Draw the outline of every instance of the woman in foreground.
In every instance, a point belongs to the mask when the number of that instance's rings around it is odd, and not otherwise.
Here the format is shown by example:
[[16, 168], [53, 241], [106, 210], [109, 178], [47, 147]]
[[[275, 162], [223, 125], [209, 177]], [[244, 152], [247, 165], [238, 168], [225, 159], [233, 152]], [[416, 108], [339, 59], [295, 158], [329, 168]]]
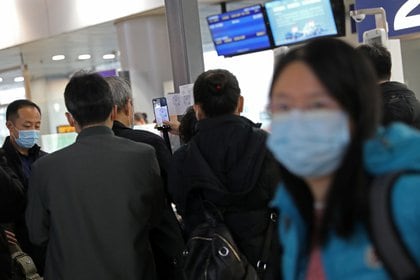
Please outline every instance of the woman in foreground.
[[[371, 66], [352, 47], [339, 40], [326, 38], [313, 41], [302, 47], [293, 50], [281, 58], [274, 72], [270, 93], [270, 108], [273, 115], [272, 132], [267, 145], [281, 165], [282, 183], [272, 204], [280, 210], [279, 237], [283, 247], [282, 266], [284, 279], [387, 279], [391, 277], [377, 256], [369, 234], [369, 191], [373, 178], [386, 173], [409, 169], [420, 170], [420, 134], [402, 124], [393, 124], [385, 128], [379, 128], [380, 110], [379, 94]], [[390, 212], [402, 241], [418, 265], [420, 258], [420, 171], [419, 173], [399, 177], [392, 192]]]

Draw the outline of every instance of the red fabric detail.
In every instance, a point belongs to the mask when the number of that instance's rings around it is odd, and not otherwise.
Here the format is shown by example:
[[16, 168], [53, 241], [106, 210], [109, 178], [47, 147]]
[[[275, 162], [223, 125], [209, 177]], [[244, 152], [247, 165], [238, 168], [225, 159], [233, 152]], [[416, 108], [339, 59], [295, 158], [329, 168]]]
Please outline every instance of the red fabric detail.
[[306, 280], [322, 280], [326, 279], [325, 273], [322, 262], [321, 250], [321, 246], [319, 244], [319, 230], [323, 214], [323, 209], [315, 209], [315, 226], [314, 231], [312, 237], [312, 244], [313, 244], [309, 259], [307, 272], [306, 275]]
[[321, 250], [319, 246], [316, 246], [316, 247], [312, 249], [310, 256], [308, 268], [306, 276], [306, 280], [322, 280], [326, 279], [325, 273], [323, 268], [321, 254]]

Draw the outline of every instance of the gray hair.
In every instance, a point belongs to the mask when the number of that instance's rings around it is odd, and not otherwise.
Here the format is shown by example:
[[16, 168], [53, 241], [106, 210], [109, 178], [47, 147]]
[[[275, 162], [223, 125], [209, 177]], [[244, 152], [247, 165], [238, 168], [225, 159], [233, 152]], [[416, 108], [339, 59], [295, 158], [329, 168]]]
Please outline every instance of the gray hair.
[[112, 77], [106, 77], [105, 79], [108, 84], [110, 87], [112, 94], [114, 102], [114, 105], [117, 105], [117, 110], [119, 111], [124, 108], [124, 107], [131, 98], [132, 101], [132, 94], [130, 86], [127, 80], [123, 78], [114, 76]]

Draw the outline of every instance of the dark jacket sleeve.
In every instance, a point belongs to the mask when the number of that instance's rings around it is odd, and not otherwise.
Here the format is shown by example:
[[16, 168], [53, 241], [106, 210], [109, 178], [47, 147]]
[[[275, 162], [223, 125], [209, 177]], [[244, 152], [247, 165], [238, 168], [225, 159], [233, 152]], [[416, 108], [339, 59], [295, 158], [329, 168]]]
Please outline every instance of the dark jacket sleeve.
[[1, 229], [0, 231], [0, 279], [10, 279], [11, 269], [11, 259], [8, 246], [7, 243], [6, 237], [3, 231]]
[[48, 211], [45, 205], [47, 203], [43, 198], [44, 195], [43, 190], [44, 187], [42, 181], [43, 177], [42, 171], [42, 167], [35, 163], [32, 168], [32, 172], [31, 177], [29, 181], [28, 195], [28, 204], [25, 212], [26, 224], [28, 229], [29, 237], [30, 241], [35, 245], [45, 245], [48, 241], [48, 235], [50, 223]]
[[163, 210], [163, 214], [158, 224], [150, 231], [150, 239], [152, 246], [157, 269], [158, 279], [162, 280], [171, 279], [181, 279], [178, 265], [180, 262], [182, 252], [185, 246], [180, 227], [172, 210], [169, 204], [166, 204]]
[[24, 190], [22, 185], [17, 176], [8, 166], [5, 157], [1, 157], [0, 162], [0, 222], [3, 223], [13, 222], [17, 217], [21, 216], [24, 210], [25, 204], [25, 199]]
[[[164, 141], [164, 140], [159, 137], [160, 138], [157, 138], [153, 146], [154, 146], [156, 153], [157, 160], [160, 168], [162, 179], [163, 179], [165, 188], [166, 188], [167, 184], [168, 171], [171, 159], [171, 154]], [[167, 192], [167, 188], [165, 191]]]
[[[166, 200], [164, 204], [159, 204], [160, 211], [161, 215], [155, 225], [151, 230], [150, 237], [155, 259], [158, 277], [159, 280], [174, 279], [181, 279], [179, 266], [181, 254], [184, 248], [184, 242], [179, 224], [171, 207], [170, 203]], [[156, 149], [157, 156], [159, 151], [163, 152], [161, 156], [166, 157], [164, 149]], [[167, 194], [161, 193], [162, 198]], [[160, 160], [160, 166], [162, 171], [162, 163]], [[161, 176], [166, 178], [167, 175], [163, 176]], [[163, 201], [160, 198], [159, 201]], [[167, 165], [165, 169], [166, 171]]]
[[168, 191], [170, 196], [173, 200], [176, 206], [177, 211], [179, 215], [184, 216], [185, 214], [185, 191], [184, 187], [186, 186], [186, 181], [184, 181], [188, 179], [183, 176], [182, 167], [182, 163], [185, 158], [185, 153], [187, 146], [183, 146], [176, 151], [173, 155], [168, 174]]

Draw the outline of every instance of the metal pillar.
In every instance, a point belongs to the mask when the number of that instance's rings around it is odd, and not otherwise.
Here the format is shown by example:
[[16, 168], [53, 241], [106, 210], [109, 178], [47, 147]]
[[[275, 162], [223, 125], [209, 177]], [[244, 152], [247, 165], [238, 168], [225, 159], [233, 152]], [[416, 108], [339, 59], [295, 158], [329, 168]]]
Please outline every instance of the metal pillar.
[[179, 86], [184, 84], [193, 83], [196, 77], [204, 71], [203, 52], [202, 47], [197, 0], [165, 0], [165, 4], [171, 54], [174, 86], [175, 91], [179, 93]]

